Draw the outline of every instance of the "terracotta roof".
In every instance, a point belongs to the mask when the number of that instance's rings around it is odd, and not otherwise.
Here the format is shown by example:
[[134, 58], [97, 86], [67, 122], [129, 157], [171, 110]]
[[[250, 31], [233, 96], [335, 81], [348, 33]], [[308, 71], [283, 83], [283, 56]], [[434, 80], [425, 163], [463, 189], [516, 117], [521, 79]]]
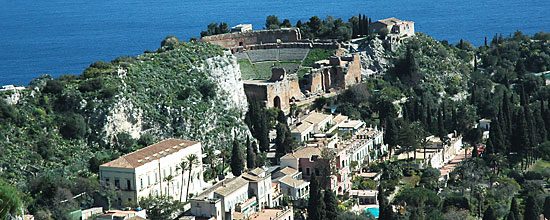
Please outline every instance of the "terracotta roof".
[[303, 121], [309, 122], [314, 124], [318, 124], [324, 121], [325, 120], [332, 118], [332, 115], [325, 114], [316, 112], [313, 112], [308, 115], [307, 115]]
[[256, 176], [259, 176], [266, 171], [262, 170], [264, 169], [258, 168], [256, 168], [252, 170], [248, 172], [248, 173], [252, 174]]
[[227, 196], [237, 190], [248, 184], [248, 181], [244, 179], [241, 177], [236, 177], [226, 184], [223, 185], [218, 187], [218, 189], [214, 192], [216, 193], [223, 196]]
[[297, 173], [299, 171], [295, 169], [290, 167], [286, 167], [282, 169], [277, 172], [280, 172], [286, 175], [292, 175]]
[[290, 132], [299, 133], [300, 133], [300, 134], [310, 129], [313, 129], [313, 124], [309, 122], [305, 121], [303, 121], [302, 123], [295, 128], [291, 130], [293, 131]]
[[395, 25], [403, 23], [410, 23], [408, 22], [413, 23], [410, 21], [405, 21], [398, 19], [394, 17], [391, 17], [393, 18], [389, 18], [376, 21], [382, 23], [383, 23], [387, 25]]
[[109, 162], [101, 165], [100, 167], [107, 167], [130, 168], [136, 168], [147, 163], [158, 159], [174, 153], [189, 146], [195, 145], [200, 142], [178, 139], [172, 139], [167, 139], [157, 143], [133, 152], [125, 155], [119, 158]]
[[289, 176], [287, 176], [280, 179], [279, 178], [279, 182], [280, 182], [293, 187], [299, 187], [305, 184], [310, 183], [303, 180], [293, 178]]
[[361, 126], [362, 124], [363, 126], [363, 122], [359, 120], [349, 120], [345, 121], [339, 125], [339, 127], [346, 128], [353, 128], [355, 129]]
[[292, 159], [305, 158], [309, 158], [314, 155], [316, 155], [320, 156], [321, 154], [321, 149], [316, 147], [307, 147], [300, 149], [295, 152], [286, 154], [286, 155], [281, 158], [284, 159]]
[[333, 119], [333, 124], [339, 124], [339, 123], [344, 121], [348, 119], [348, 116], [342, 115], [341, 114], [336, 116]]

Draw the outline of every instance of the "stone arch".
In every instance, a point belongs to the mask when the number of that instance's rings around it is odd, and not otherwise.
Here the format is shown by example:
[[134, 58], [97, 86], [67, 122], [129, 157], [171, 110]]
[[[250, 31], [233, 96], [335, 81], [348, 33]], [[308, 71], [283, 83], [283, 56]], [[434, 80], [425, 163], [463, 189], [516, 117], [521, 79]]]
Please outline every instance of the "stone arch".
[[276, 96], [273, 101], [273, 105], [275, 108], [282, 109], [281, 106], [281, 100], [279, 96]]

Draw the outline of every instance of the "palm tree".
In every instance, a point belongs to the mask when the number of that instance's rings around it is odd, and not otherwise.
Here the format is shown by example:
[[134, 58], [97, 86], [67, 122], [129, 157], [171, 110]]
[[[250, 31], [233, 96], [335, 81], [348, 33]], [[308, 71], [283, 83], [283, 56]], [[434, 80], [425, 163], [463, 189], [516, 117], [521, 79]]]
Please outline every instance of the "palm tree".
[[184, 173], [187, 167], [187, 159], [186, 161], [184, 157], [184, 159], [182, 159], [178, 168], [179, 169], [181, 169], [181, 179], [180, 196], [179, 201], [181, 202], [183, 192], [184, 180]]
[[198, 157], [198, 156], [194, 154], [191, 154], [186, 157], [187, 161], [188, 168], [189, 174], [187, 189], [186, 193], [186, 197], [185, 201], [187, 201], [188, 200], [189, 190], [191, 183], [192, 180], [191, 179], [192, 170], [194, 166], [199, 164]]
[[170, 175], [166, 176], [164, 179], [167, 183], [167, 195], [165, 196], [170, 196], [169, 189], [170, 191], [170, 182], [174, 180], [174, 176]]

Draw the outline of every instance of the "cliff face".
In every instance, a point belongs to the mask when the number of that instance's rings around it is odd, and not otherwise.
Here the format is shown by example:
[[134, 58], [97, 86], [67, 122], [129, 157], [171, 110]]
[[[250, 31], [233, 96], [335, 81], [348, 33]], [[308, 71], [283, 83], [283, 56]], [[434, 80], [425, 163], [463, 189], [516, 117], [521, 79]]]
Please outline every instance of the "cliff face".
[[[149, 64], [147, 62], [119, 70], [117, 74], [123, 89], [117, 102], [107, 111], [103, 130], [105, 141], [114, 142], [117, 135], [121, 133], [127, 133], [137, 139], [146, 132], [162, 138], [176, 137], [203, 142], [203, 146], [207, 148], [220, 149], [225, 147], [236, 135], [249, 134], [248, 128], [242, 121], [247, 110], [247, 102], [241, 77], [241, 73], [235, 57], [229, 51], [223, 51], [222, 53], [189, 66], [185, 72], [173, 74], [174, 66], [181, 65], [179, 61], [161, 68], [160, 72], [166, 74], [156, 75], [143, 74], [142, 68], [149, 69]], [[165, 82], [158, 80], [163, 77]], [[183, 60], [189, 57], [179, 57]], [[149, 61], [154, 63], [154, 58]]]

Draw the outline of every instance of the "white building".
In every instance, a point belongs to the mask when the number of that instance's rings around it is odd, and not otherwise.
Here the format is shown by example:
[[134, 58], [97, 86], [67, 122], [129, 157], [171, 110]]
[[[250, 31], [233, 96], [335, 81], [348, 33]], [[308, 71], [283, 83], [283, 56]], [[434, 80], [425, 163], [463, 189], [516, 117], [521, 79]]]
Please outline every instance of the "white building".
[[313, 112], [309, 114], [301, 121], [309, 122], [309, 123], [313, 124], [314, 128], [313, 132], [316, 133], [320, 133], [328, 129], [332, 122], [333, 117], [332, 115], [315, 112]]
[[365, 123], [359, 120], [346, 120], [338, 125], [338, 129], [343, 132], [348, 131], [353, 135], [356, 135], [361, 129], [365, 127]]
[[302, 122], [299, 122], [297, 126], [291, 130], [291, 134], [295, 141], [300, 142], [308, 141], [312, 135], [313, 134], [314, 126], [313, 124], [306, 121]]
[[[105, 185], [112, 185], [120, 190], [118, 201], [119, 206], [126, 202], [135, 202], [150, 195], [168, 195], [176, 200], [180, 198], [180, 190], [183, 183], [182, 199], [185, 198], [188, 183], [190, 183], [189, 190], [189, 194], [196, 194], [200, 192], [205, 185], [202, 174], [201, 146], [200, 142], [177, 139], [168, 139], [123, 156], [117, 159], [104, 164], [99, 167], [99, 174], [101, 183]], [[189, 182], [189, 171], [185, 170], [184, 174], [182, 179], [182, 171], [179, 167], [180, 162], [192, 154], [196, 155], [198, 159], [197, 163], [191, 173], [191, 177]], [[166, 180], [169, 176], [173, 177], [170, 181]]]
[[241, 216], [247, 218], [256, 212], [268, 207], [272, 207], [273, 189], [272, 191], [271, 175], [266, 173], [261, 168], [257, 168], [238, 177], [224, 180], [211, 187], [195, 197], [191, 198], [191, 214], [195, 216], [206, 218], [215, 218], [221, 220], [233, 220], [235, 215]]

